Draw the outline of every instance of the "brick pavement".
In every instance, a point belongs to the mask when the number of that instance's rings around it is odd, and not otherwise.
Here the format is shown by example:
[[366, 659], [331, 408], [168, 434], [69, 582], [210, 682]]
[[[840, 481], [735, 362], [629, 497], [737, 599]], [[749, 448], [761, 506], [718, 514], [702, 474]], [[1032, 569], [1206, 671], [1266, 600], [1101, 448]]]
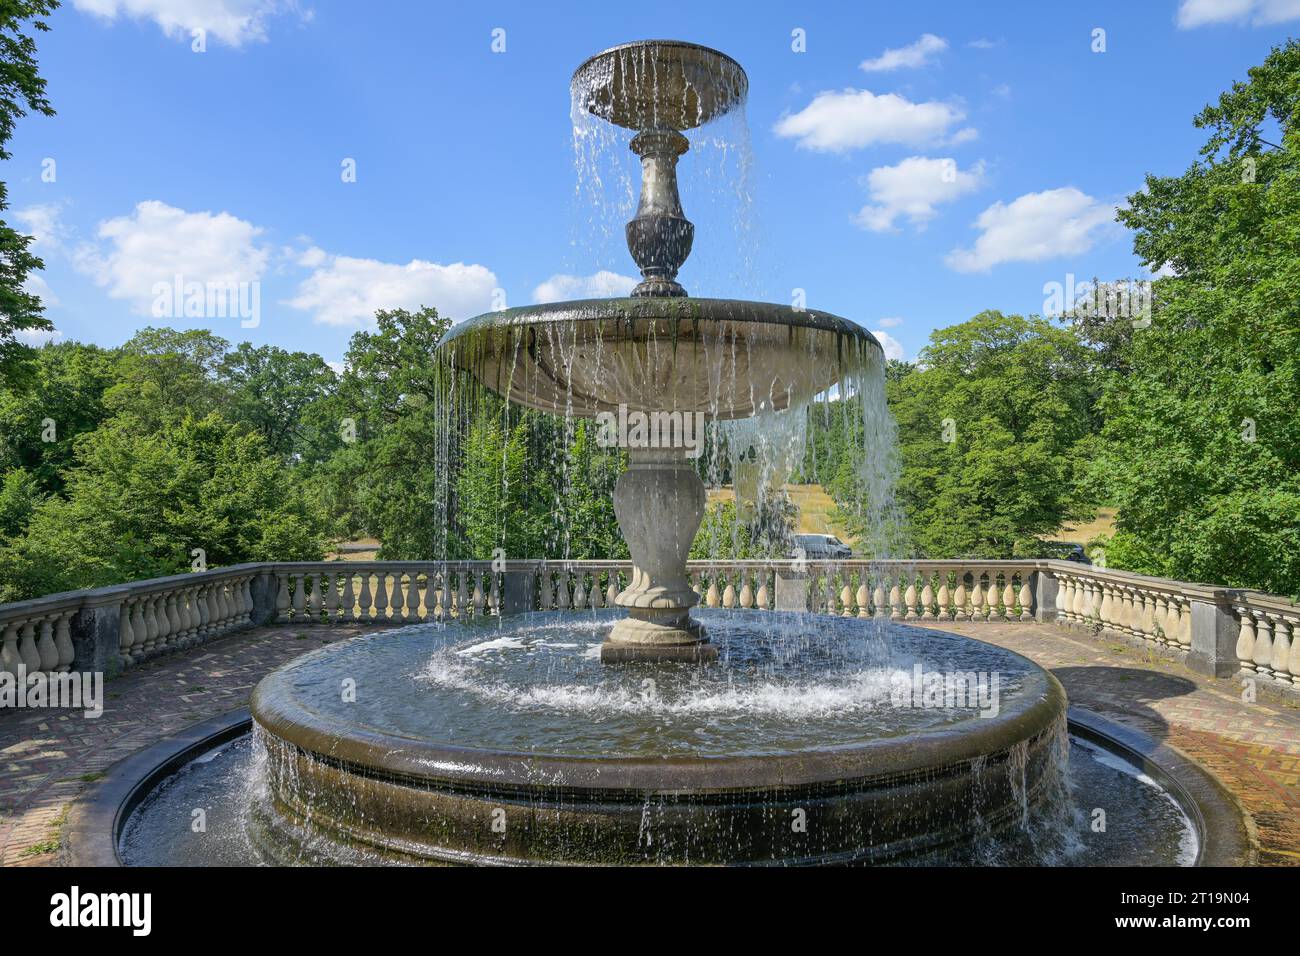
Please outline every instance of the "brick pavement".
[[[245, 704], [256, 682], [272, 669], [310, 649], [360, 633], [365, 627], [265, 628], [226, 637], [188, 652], [151, 661], [105, 684], [105, 713], [97, 721], [64, 711], [0, 711], [0, 865], [55, 865], [60, 861], [59, 826], [75, 798], [115, 761], [189, 725]], [[1235, 682], [1206, 678], [1132, 646], [1057, 627], [1015, 623], [945, 624], [944, 629], [973, 636], [1017, 651], [1052, 670], [1065, 685], [1070, 701], [1136, 728], [1181, 751], [1215, 774], [1239, 799], [1252, 818], [1259, 837], [1261, 864], [1300, 866], [1300, 704], [1283, 701], [1243, 702]]]

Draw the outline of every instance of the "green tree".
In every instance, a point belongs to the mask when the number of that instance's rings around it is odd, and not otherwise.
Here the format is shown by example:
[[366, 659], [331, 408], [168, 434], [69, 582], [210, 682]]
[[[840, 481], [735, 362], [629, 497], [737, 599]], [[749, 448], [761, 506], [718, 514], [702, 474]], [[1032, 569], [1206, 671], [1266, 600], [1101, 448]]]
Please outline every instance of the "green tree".
[[227, 414], [234, 421], [246, 423], [263, 437], [271, 451], [286, 458], [320, 461], [341, 444], [339, 425], [326, 416], [311, 416], [309, 411], [335, 393], [338, 376], [319, 355], [302, 352], [290, 352], [274, 346], [255, 347], [249, 343], [241, 343], [221, 358], [215, 373], [229, 395], [226, 400]]
[[202, 548], [211, 566], [254, 560], [309, 560], [322, 557], [318, 518], [286, 470], [268, 451], [261, 437], [214, 414], [201, 418], [188, 417], [153, 434], [139, 434], [128, 419], [116, 419], [77, 440], [77, 466], [67, 477], [67, 497], [52, 497], [35, 504], [24, 534], [0, 550], [0, 600], [11, 600], [75, 588], [90, 587], [187, 571], [193, 549]]
[[1046, 320], [985, 311], [967, 322], [934, 332], [915, 369], [893, 375], [886, 388], [898, 427], [903, 470], [896, 494], [908, 517], [918, 553], [929, 558], [971, 556], [1003, 558], [1037, 553], [1037, 539], [1054, 531], [1064, 520], [1085, 517], [1090, 511], [1080, 486], [1081, 452], [1094, 428], [1092, 404], [1096, 388], [1092, 354], [1073, 333]]
[[[48, 31], [46, 19], [58, 5], [57, 0], [3, 0], [0, 4], [0, 161], [12, 158], [8, 146], [19, 120], [31, 111], [50, 116], [55, 112], [45, 95], [46, 81], [39, 75], [34, 38], [25, 31]], [[29, 250], [33, 238], [22, 234], [0, 220], [0, 384], [12, 383], [23, 373], [31, 350], [16, 338], [20, 332], [49, 330], [53, 327], [44, 314], [40, 298], [25, 287], [30, 274], [44, 268], [44, 263]], [[0, 213], [8, 208], [7, 184], [0, 182]]]
[[1109, 564], [1149, 573], [1290, 594], [1300, 591], [1300, 281], [1300, 45], [1293, 41], [1273, 50], [1264, 62], [1194, 118], [1196, 126], [1209, 132], [1198, 159], [1180, 176], [1147, 176], [1144, 190], [1132, 196], [1119, 218], [1134, 230], [1134, 250], [1151, 267], [1173, 273], [1156, 284], [1157, 307], [1149, 327], [1135, 329], [1125, 355], [1132, 373], [1112, 376], [1103, 402], [1105, 445], [1094, 472], [1097, 485], [1118, 507], [1117, 530], [1106, 552]]
[[115, 380], [116, 352], [73, 341], [47, 344], [34, 351], [29, 373], [20, 387], [0, 385], [0, 475], [15, 467], [28, 470], [44, 494], [61, 492], [65, 475], [74, 464], [74, 444], [77, 437], [98, 427], [108, 416], [103, 397]]

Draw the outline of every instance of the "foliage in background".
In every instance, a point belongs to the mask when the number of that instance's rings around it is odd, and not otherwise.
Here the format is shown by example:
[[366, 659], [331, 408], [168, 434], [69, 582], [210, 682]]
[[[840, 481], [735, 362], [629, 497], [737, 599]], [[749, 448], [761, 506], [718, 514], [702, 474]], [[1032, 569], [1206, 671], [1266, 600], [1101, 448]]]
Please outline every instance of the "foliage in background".
[[[45, 32], [49, 29], [45, 20], [58, 6], [57, 0], [5, 0], [0, 5], [0, 161], [12, 158], [8, 146], [18, 121], [30, 111], [52, 117], [54, 111], [45, 94], [46, 82], [37, 69], [35, 40], [27, 31]], [[0, 383], [12, 383], [25, 374], [32, 349], [17, 339], [18, 333], [49, 331], [53, 326], [44, 315], [41, 300], [27, 287], [31, 274], [43, 268], [45, 264], [28, 249], [33, 240], [0, 220]], [[0, 214], [8, 208], [7, 184], [0, 182]]]
[[1300, 589], [1300, 163], [1300, 45], [1291, 42], [1274, 50], [1261, 66], [1196, 117], [1195, 125], [1210, 132], [1199, 158], [1179, 177], [1149, 177], [1119, 218], [1134, 231], [1134, 251], [1151, 267], [1173, 273], [1157, 282], [1157, 309], [1150, 327], [1133, 331], [1125, 356], [1132, 372], [1110, 377], [1103, 404], [1105, 445], [1094, 470], [1097, 487], [1119, 508], [1117, 530], [1106, 551], [1108, 564], [1157, 575], [1292, 594]]

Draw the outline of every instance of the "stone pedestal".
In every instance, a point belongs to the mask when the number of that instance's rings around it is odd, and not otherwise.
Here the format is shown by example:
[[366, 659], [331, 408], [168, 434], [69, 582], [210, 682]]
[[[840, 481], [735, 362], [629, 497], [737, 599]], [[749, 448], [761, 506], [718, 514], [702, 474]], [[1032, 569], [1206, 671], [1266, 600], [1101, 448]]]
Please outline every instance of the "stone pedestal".
[[706, 502], [705, 487], [682, 449], [630, 449], [630, 469], [618, 481], [613, 494], [616, 517], [630, 551], [633, 567], [629, 586], [617, 595], [615, 604], [628, 610], [629, 617], [616, 623], [601, 648], [601, 661], [665, 660], [700, 661], [716, 659], [717, 649], [709, 643], [703, 628], [690, 618], [690, 608], [698, 602], [698, 595], [691, 589], [685, 569], [690, 547], [702, 519]]

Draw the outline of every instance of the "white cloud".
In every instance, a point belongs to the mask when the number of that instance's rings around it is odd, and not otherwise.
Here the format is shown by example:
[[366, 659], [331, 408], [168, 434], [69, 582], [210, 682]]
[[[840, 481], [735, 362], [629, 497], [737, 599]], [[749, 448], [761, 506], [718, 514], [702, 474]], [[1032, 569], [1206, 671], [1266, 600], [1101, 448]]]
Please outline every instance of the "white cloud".
[[[283, 11], [296, 10], [298, 5], [292, 0], [73, 0], [77, 9], [113, 22], [119, 18], [152, 19], [167, 36], [189, 40], [194, 29], [202, 29], [210, 36], [230, 46], [239, 46], [247, 42], [258, 42], [267, 40], [266, 23], [268, 18]], [[302, 18], [310, 20], [310, 13], [304, 13]]]
[[849, 88], [841, 91], [825, 91], [817, 94], [809, 105], [799, 112], [780, 119], [773, 129], [778, 136], [797, 139], [800, 147], [820, 151], [842, 152], [878, 143], [892, 143], [919, 146], [948, 142], [964, 142], [976, 136], [974, 129], [961, 129], [949, 138], [949, 130], [963, 119], [965, 114], [954, 106], [936, 101], [914, 103], [894, 93], [875, 95], [869, 91]]
[[900, 317], [886, 317], [879, 319], [878, 324], [884, 329], [894, 328], [903, 324], [904, 320]]
[[1255, 26], [1274, 24], [1300, 19], [1300, 0], [1182, 0], [1177, 13], [1177, 24], [1182, 29], [1191, 29], [1210, 24], [1247, 22]]
[[577, 276], [562, 274], [554, 274], [536, 287], [533, 292], [533, 301], [537, 303], [595, 298], [626, 297], [640, 280], [604, 269], [588, 276]]
[[981, 161], [966, 171], [959, 170], [954, 159], [913, 156], [893, 166], [877, 167], [866, 177], [872, 203], [863, 207], [853, 219], [859, 226], [872, 231], [887, 231], [893, 229], [895, 219], [901, 215], [906, 216], [912, 225], [919, 228], [936, 215], [936, 205], [953, 201], [980, 188], [983, 183], [984, 165]]
[[154, 286], [159, 283], [172, 283], [178, 274], [185, 283], [238, 283], [260, 281], [271, 251], [257, 244], [261, 229], [229, 213], [188, 212], [156, 200], [139, 202], [132, 215], [110, 219], [98, 225], [99, 244], [82, 244], [73, 255], [75, 264], [113, 297], [130, 301], [133, 310], [149, 316], [155, 296]]
[[954, 249], [945, 259], [950, 268], [960, 272], [981, 272], [1005, 262], [1029, 262], [1085, 252], [1092, 247], [1098, 232], [1114, 219], [1115, 206], [1101, 202], [1073, 187], [1068, 187], [1022, 195], [1009, 204], [998, 202], [984, 210], [974, 224], [981, 232], [971, 249]]
[[986, 38], [977, 38], [970, 41], [966, 44], [968, 48], [984, 50], [992, 49], [1000, 45], [1001, 41], [997, 41]]
[[383, 309], [434, 307], [443, 315], [457, 321], [490, 310], [498, 282], [494, 273], [482, 265], [459, 263], [444, 265], [416, 259], [403, 265], [369, 259], [325, 254], [317, 249], [309, 250], [299, 260], [299, 264], [314, 264], [314, 271], [300, 283], [296, 295], [286, 303], [294, 308], [312, 313], [315, 321], [330, 325], [362, 325], [371, 322], [376, 311]]
[[29, 345], [38, 347], [50, 342], [54, 342], [63, 338], [63, 334], [56, 329], [45, 330], [29, 329], [15, 330], [15, 338]]
[[[60, 305], [60, 300], [55, 294], [43, 276], [38, 273], [29, 273], [23, 284], [23, 289], [29, 294], [38, 296], [46, 308]], [[43, 335], [48, 333], [39, 333]]]
[[873, 59], [864, 60], [860, 65], [860, 69], [867, 72], [879, 72], [890, 71], [902, 68], [914, 68], [921, 67], [934, 56], [949, 48], [946, 40], [933, 34], [925, 33], [913, 43], [900, 48], [887, 49], [880, 56]]
[[904, 360], [905, 356], [905, 352], [903, 346], [895, 339], [883, 330], [873, 330], [871, 333], [879, 342], [882, 347], [886, 359], [899, 360]]
[[37, 251], [53, 251], [61, 248], [66, 236], [66, 231], [61, 220], [62, 209], [59, 204], [38, 204], [15, 210], [14, 217], [22, 227], [21, 231], [33, 237], [32, 248]]

